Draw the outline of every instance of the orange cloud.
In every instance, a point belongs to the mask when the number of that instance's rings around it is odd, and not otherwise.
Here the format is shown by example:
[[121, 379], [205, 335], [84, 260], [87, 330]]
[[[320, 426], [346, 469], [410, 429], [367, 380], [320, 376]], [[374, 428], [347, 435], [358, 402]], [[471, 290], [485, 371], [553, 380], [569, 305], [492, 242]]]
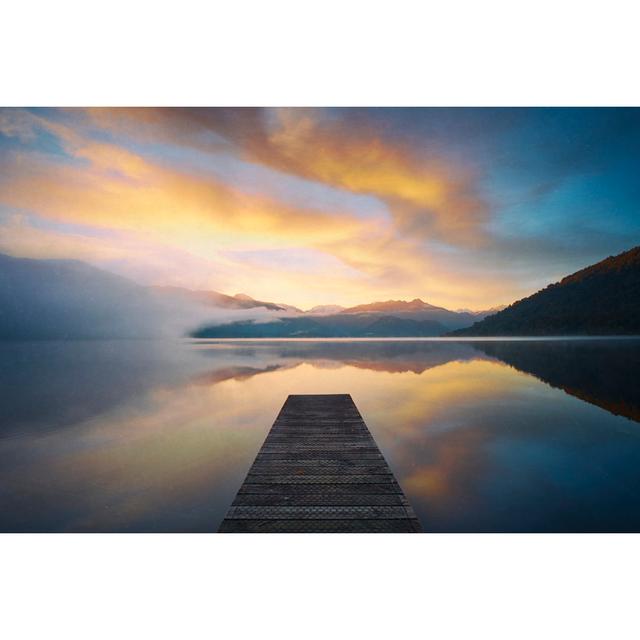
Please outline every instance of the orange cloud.
[[299, 110], [278, 111], [277, 124], [270, 129], [266, 145], [252, 145], [250, 152], [266, 163], [290, 172], [356, 193], [376, 196], [388, 205], [396, 223], [402, 232], [415, 234], [419, 237], [443, 239], [454, 244], [476, 242], [482, 224], [488, 219], [488, 207], [475, 191], [474, 177], [471, 173], [440, 158], [423, 153], [419, 154], [406, 146], [385, 140], [365, 124], [347, 127], [341, 122], [325, 123]]
[[[489, 207], [477, 188], [477, 176], [470, 168], [461, 166], [425, 149], [417, 150], [408, 145], [386, 139], [363, 118], [357, 123], [320, 118], [316, 109], [285, 109], [269, 110], [247, 109], [96, 109], [88, 112], [92, 122], [138, 137], [163, 139], [176, 144], [208, 149], [232, 148], [247, 160], [260, 163], [270, 168], [354, 193], [377, 197], [387, 205], [399, 232], [430, 240], [441, 240], [456, 245], [474, 245], [484, 238], [483, 226], [490, 217]], [[213, 141], [202, 135], [207, 132], [218, 135]]]
[[69, 153], [86, 164], [64, 163], [36, 154], [8, 156], [0, 164], [3, 177], [0, 182], [0, 198], [5, 205], [38, 212], [55, 219], [112, 228], [154, 231], [175, 240], [187, 233], [189, 242], [197, 244], [197, 234], [215, 233], [235, 237], [241, 234], [259, 244], [270, 237], [281, 243], [285, 241], [308, 240], [311, 234], [317, 242], [340, 240], [365, 231], [361, 220], [343, 213], [299, 208], [258, 195], [250, 195], [211, 178], [186, 173], [159, 165], [113, 144], [99, 143], [82, 138], [68, 127], [36, 119], [59, 136]]
[[[143, 257], [135, 251], [136, 241], [125, 249], [106, 240], [84, 242], [82, 236], [21, 229], [15, 232], [12, 251], [11, 229], [4, 228], [2, 247], [13, 254], [28, 246], [28, 255], [82, 257], [92, 255], [154, 264], [162, 283], [250, 292], [254, 296], [307, 306], [323, 302], [355, 304], [373, 299], [421, 296], [444, 306], [480, 306], [505, 302], [505, 279], [466, 272], [426, 250], [425, 239], [445, 239], [452, 243], [472, 243], [481, 238], [487, 208], [475, 194], [472, 174], [384, 140], [362, 126], [349, 129], [337, 123], [321, 121], [314, 112], [241, 109], [112, 109], [57, 112], [55, 117], [19, 110], [0, 111], [0, 130], [23, 141], [33, 140], [40, 130], [54, 136], [67, 154], [67, 158], [30, 149], [7, 153], [0, 160], [0, 203], [11, 210], [28, 211], [60, 223], [74, 223], [142, 237], [146, 248]], [[372, 195], [390, 205], [391, 217], [360, 217], [337, 206], [332, 209], [296, 205], [264, 193], [248, 192], [207, 175], [173, 167], [143, 151], [132, 151], [107, 139], [108, 132], [154, 143], [169, 142], [213, 152], [232, 150], [245, 160], [354, 193]], [[317, 261], [328, 269], [310, 276], [284, 264], [252, 266], [224, 252], [283, 251], [291, 249], [307, 250], [333, 259]], [[170, 275], [167, 247], [201, 261], [178, 274], [183, 262]], [[202, 276], [208, 263], [217, 278]]]

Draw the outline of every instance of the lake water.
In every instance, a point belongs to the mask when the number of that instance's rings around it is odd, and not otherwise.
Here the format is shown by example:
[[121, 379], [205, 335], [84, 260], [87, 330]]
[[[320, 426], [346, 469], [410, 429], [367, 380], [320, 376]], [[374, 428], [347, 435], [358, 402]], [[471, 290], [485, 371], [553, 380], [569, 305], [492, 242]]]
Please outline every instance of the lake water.
[[448, 340], [354, 341], [143, 341], [0, 343], [0, 531], [215, 532], [288, 393], [350, 393], [427, 532], [526, 531], [640, 531], [640, 339], [615, 340], [456, 341]]

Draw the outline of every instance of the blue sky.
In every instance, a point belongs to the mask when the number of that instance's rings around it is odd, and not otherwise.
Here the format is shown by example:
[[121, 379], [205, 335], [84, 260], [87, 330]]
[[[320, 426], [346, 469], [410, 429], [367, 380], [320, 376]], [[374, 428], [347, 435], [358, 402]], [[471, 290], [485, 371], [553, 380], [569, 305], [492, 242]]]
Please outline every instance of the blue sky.
[[307, 307], [324, 303], [354, 304], [381, 299], [420, 298], [449, 307], [483, 308], [510, 302], [580, 268], [640, 243], [640, 110], [591, 108], [505, 109], [444, 108], [352, 109], [224, 109], [0, 109], [0, 252], [39, 258], [77, 258], [146, 283], [217, 289]]

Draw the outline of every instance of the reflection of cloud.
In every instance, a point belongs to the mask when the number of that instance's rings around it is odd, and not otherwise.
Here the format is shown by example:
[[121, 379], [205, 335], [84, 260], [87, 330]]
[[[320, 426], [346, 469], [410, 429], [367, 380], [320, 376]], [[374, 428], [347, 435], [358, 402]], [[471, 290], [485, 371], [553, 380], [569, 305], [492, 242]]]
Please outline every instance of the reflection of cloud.
[[[617, 518], [618, 529], [635, 527], [631, 506], [637, 481], [633, 424], [568, 397], [474, 349], [472, 344], [447, 342], [317, 343], [132, 343], [4, 345], [1, 371], [4, 409], [9, 422], [0, 441], [0, 507], [6, 528], [50, 530], [216, 530], [275, 416], [289, 393], [350, 393], [427, 530], [549, 529], [569, 521], [574, 530], [598, 526], [602, 513]], [[369, 367], [376, 349], [383, 365]], [[575, 505], [575, 513], [566, 516], [566, 504]]]
[[[405, 374], [395, 374], [400, 380], [395, 380], [392, 390], [375, 395], [367, 395], [370, 411], [377, 423], [381, 425], [380, 438], [391, 446], [392, 441], [400, 437], [410, 446], [423, 438], [425, 425], [435, 421], [463, 398], [479, 403], [485, 403], [498, 400], [507, 386], [517, 384], [508, 368], [495, 362], [473, 359], [463, 361], [453, 360], [425, 370], [421, 375]], [[450, 423], [447, 428], [456, 428], [461, 425]]]
[[[162, 385], [90, 419], [65, 428], [32, 435], [21, 433], [19, 438], [0, 441], [0, 457], [3, 462], [3, 513], [10, 509], [12, 526], [19, 529], [83, 531], [215, 531], [269, 426], [269, 418], [263, 414], [265, 405], [239, 402], [235, 384], [242, 384], [242, 377], [213, 385], [194, 384]], [[29, 514], [28, 506], [41, 501], [45, 503], [39, 511]]]
[[283, 367], [280, 365], [270, 365], [263, 369], [252, 367], [241, 366], [219, 369], [199, 375], [191, 379], [191, 384], [207, 386], [218, 384], [227, 380], [234, 380], [239, 381], [244, 380], [257, 375], [273, 372]]
[[407, 471], [400, 481], [405, 490], [415, 499], [426, 502], [431, 502], [436, 510], [439, 501], [450, 503], [473, 486], [473, 480], [479, 473], [478, 467], [483, 464], [483, 447], [487, 438], [486, 434], [481, 429], [464, 428], [456, 430], [455, 437], [437, 437], [428, 438], [428, 450], [421, 449], [419, 458], [413, 455], [410, 463], [406, 466]]

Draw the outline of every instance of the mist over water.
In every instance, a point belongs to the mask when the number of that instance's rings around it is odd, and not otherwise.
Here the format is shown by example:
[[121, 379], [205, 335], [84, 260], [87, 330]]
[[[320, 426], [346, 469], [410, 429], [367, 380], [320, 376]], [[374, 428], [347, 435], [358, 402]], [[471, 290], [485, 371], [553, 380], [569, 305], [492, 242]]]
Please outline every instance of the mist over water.
[[640, 340], [464, 341], [421, 340], [383, 341], [56, 341], [0, 343], [0, 531], [215, 531], [287, 395], [298, 393], [350, 393], [427, 531], [640, 531], [640, 397], [635, 380], [640, 379]]

